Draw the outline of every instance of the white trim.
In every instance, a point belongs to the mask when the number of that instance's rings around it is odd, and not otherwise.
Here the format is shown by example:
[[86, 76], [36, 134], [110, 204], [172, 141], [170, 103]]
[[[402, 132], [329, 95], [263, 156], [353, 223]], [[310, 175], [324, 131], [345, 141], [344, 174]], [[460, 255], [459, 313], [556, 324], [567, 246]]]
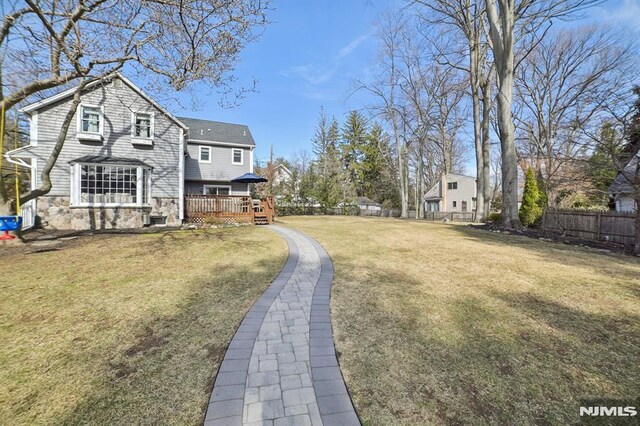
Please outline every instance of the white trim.
[[[85, 91], [100, 83], [111, 78], [119, 78], [133, 90], [186, 131], [188, 127], [144, 92], [141, 89], [119, 72], [117, 72], [103, 79], [97, 79], [85, 86]], [[52, 96], [25, 106], [19, 111], [29, 115], [34, 111], [37, 111], [43, 107], [73, 95], [77, 89], [77, 86]]]
[[[134, 144], [148, 145], [152, 145], [155, 138], [155, 113], [152, 111], [131, 111], [131, 142]], [[144, 114], [149, 115], [150, 125], [149, 134], [150, 132], [150, 137], [138, 136], [135, 135], [136, 130], [137, 114]]]
[[[232, 165], [244, 165], [244, 150], [239, 148], [232, 148], [231, 151], [231, 161]], [[240, 151], [241, 155], [241, 157], [240, 162], [236, 162], [235, 159], [235, 151]]]
[[[76, 110], [76, 138], [81, 140], [102, 141], [104, 134], [104, 105], [97, 105], [85, 103], [81, 103]], [[94, 108], [98, 109], [99, 120], [98, 127], [98, 132], [85, 131], [82, 129], [83, 117], [84, 114], [83, 111], [84, 108]]]
[[255, 145], [244, 144], [238, 143], [223, 142], [206, 140], [202, 140], [189, 138], [186, 143], [199, 144], [216, 145], [229, 146], [243, 148], [255, 148]]
[[[201, 163], [211, 163], [212, 161], [212, 150], [210, 146], [205, 146], [201, 145], [199, 146], [198, 157], [198, 162]], [[208, 161], [206, 160], [202, 160], [202, 152], [203, 148], [206, 148], [209, 152], [209, 157]]]
[[[152, 168], [148, 166], [137, 165], [137, 166], [121, 164], [107, 164], [85, 163], [78, 162], [71, 164], [70, 177], [70, 208], [87, 207], [91, 208], [110, 207], [126, 207], [151, 208], [151, 203], [152, 179], [151, 181]], [[120, 167], [136, 168], [136, 184], [137, 188], [136, 195], [136, 203], [94, 203], [80, 202], [81, 192], [81, 166]], [[142, 200], [142, 194], [143, 190], [142, 181], [144, 168], [146, 169], [148, 178], [147, 183], [147, 194], [148, 200]]]
[[202, 191], [203, 195], [205, 195], [207, 194], [206, 189], [209, 188], [226, 188], [229, 190], [229, 194], [227, 195], [233, 195], [232, 192], [232, 186], [230, 185], [209, 184], [203, 184]]
[[184, 204], [185, 166], [184, 143], [184, 131], [181, 131], [179, 137], [179, 171], [179, 183], [178, 181], [179, 189], [179, 200], [178, 204], [179, 210], [179, 219], [182, 221], [184, 218]]
[[38, 114], [36, 110], [29, 118], [30, 132], [30, 145], [35, 146], [39, 145], [38, 144]]
[[250, 172], [253, 173], [254, 171], [254, 150], [252, 147], [250, 150]]

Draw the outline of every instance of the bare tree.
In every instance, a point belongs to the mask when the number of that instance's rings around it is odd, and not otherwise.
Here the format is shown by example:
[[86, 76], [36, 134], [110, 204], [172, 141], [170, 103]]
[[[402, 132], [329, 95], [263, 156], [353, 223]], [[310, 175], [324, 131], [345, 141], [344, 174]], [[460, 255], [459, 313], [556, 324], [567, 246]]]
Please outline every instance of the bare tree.
[[[452, 37], [442, 48], [439, 44], [435, 45], [447, 64], [468, 73], [468, 82], [472, 102], [477, 184], [476, 221], [483, 221], [488, 214], [490, 206], [489, 201], [491, 197], [490, 186], [490, 118], [493, 101], [492, 91], [494, 67], [490, 57], [490, 52], [487, 40], [486, 13], [484, 2], [477, 0], [417, 0], [414, 2], [424, 6], [432, 13], [418, 12], [419, 16], [427, 22], [437, 25], [442, 25], [456, 30], [456, 34], [462, 35], [465, 43], [455, 43]], [[468, 62], [468, 66], [463, 66], [459, 61], [448, 59], [459, 54], [465, 56]], [[456, 49], [460, 44], [464, 44], [460, 50]]]
[[411, 140], [408, 136], [406, 121], [402, 117], [406, 115], [407, 108], [402, 102], [402, 95], [399, 76], [401, 71], [400, 51], [407, 25], [405, 16], [400, 13], [394, 14], [390, 13], [381, 17], [378, 21], [378, 36], [381, 47], [379, 55], [378, 67], [379, 73], [373, 82], [356, 81], [356, 90], [365, 90], [372, 94], [378, 101], [372, 108], [375, 114], [383, 119], [388, 126], [391, 139], [395, 148], [401, 205], [401, 217], [407, 218], [409, 210], [409, 170], [408, 163]]
[[[230, 94], [234, 80], [232, 72], [241, 49], [256, 37], [256, 30], [265, 24], [269, 0], [175, 0], [151, 1], [123, 0], [20, 0], [3, 1], [5, 15], [0, 26], [0, 109], [7, 111], [25, 101], [49, 95], [54, 91], [74, 83], [78, 84], [74, 99], [63, 123], [56, 148], [43, 170], [42, 187], [21, 197], [22, 202], [47, 193], [51, 188], [48, 175], [63, 145], [69, 125], [79, 102], [80, 94], [86, 85], [106, 78], [124, 67], [131, 73], [139, 72], [149, 76], [151, 86], [185, 90], [194, 82], [201, 82]], [[0, 203], [0, 210], [9, 210], [8, 200], [3, 198]]]
[[575, 174], [585, 169], [584, 160], [593, 148], [593, 142], [582, 135], [581, 129], [589, 127], [589, 122], [598, 118], [608, 100], [620, 93], [629, 90], [633, 73], [634, 50], [632, 44], [625, 41], [623, 35], [610, 28], [590, 26], [551, 33], [532, 50], [522, 61], [515, 74], [515, 107], [516, 139], [520, 164], [524, 172], [531, 166], [544, 178], [550, 200], [555, 200], [558, 192], [569, 187], [574, 188], [581, 176]]
[[[502, 160], [502, 188], [503, 196], [502, 225], [511, 228], [521, 228], [521, 224], [518, 215], [518, 169], [512, 108], [515, 63], [515, 50], [527, 34], [532, 38], [534, 44], [542, 39], [551, 26], [553, 19], [568, 18], [574, 13], [600, 2], [599, 0], [486, 0], [486, 5], [490, 39], [495, 64], [498, 90], [497, 96], [498, 122]], [[521, 56], [526, 58], [526, 52]]]

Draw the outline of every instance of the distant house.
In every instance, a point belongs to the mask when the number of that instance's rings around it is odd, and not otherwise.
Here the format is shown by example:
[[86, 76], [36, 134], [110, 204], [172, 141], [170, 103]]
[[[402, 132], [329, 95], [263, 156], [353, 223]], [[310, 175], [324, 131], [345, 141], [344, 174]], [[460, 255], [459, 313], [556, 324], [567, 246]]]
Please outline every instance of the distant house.
[[366, 197], [355, 197], [354, 200], [354, 204], [355, 204], [359, 207], [362, 212], [362, 210], [373, 211], [379, 211], [382, 209], [382, 205]]
[[634, 193], [634, 189], [629, 178], [635, 176], [637, 166], [640, 159], [640, 152], [636, 156], [631, 159], [624, 169], [624, 173], [618, 173], [618, 174], [609, 189], [609, 193], [615, 202], [615, 210], [619, 212], [636, 212], [638, 207], [632, 195]]
[[468, 176], [451, 173], [442, 176], [440, 180], [428, 191], [425, 197], [425, 211], [430, 212], [474, 212], [476, 208], [477, 185], [475, 177]]
[[[253, 151], [255, 144], [247, 126], [175, 117], [121, 74], [116, 75], [89, 83], [81, 95], [81, 102], [76, 111], [58, 159], [50, 174], [52, 187], [48, 194], [37, 198], [31, 211], [40, 218], [44, 226], [56, 229], [89, 229], [134, 228], [149, 224], [180, 225], [185, 217], [184, 193], [231, 195], [236, 194], [248, 195], [248, 185], [231, 183], [231, 179], [253, 170]], [[76, 89], [74, 88], [26, 106], [21, 110], [30, 121], [30, 145], [5, 153], [6, 157], [31, 168], [31, 188], [41, 186], [41, 172], [51, 154]]]
[[[273, 178], [272, 182], [274, 186], [290, 183], [293, 179], [293, 173], [283, 164], [279, 164], [273, 168]], [[264, 176], [267, 177], [269, 176]]]

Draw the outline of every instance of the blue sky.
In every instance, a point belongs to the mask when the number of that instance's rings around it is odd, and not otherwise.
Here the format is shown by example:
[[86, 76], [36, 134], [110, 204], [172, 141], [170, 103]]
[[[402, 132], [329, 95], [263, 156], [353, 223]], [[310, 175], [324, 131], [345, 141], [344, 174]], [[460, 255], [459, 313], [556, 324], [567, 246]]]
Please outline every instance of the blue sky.
[[[374, 23], [377, 15], [391, 6], [391, 0], [273, 0], [274, 10], [268, 15], [271, 21], [260, 38], [243, 51], [236, 73], [240, 83], [250, 84], [253, 78], [258, 79], [258, 93], [249, 93], [239, 106], [232, 109], [221, 108], [216, 97], [212, 96], [203, 101], [196, 110], [175, 111], [180, 115], [213, 120], [247, 124], [251, 130], [257, 145], [255, 155], [258, 160], [268, 161], [270, 144], [273, 144], [274, 154], [289, 158], [303, 150], [309, 150], [321, 105], [329, 116], [335, 115], [340, 122], [349, 110], [363, 108], [367, 102], [366, 94], [350, 95], [354, 79], [364, 79], [374, 63], [377, 48], [374, 31]], [[616, 21], [626, 24], [636, 33], [640, 25], [640, 0], [611, 0], [590, 11], [588, 19], [599, 22]]]

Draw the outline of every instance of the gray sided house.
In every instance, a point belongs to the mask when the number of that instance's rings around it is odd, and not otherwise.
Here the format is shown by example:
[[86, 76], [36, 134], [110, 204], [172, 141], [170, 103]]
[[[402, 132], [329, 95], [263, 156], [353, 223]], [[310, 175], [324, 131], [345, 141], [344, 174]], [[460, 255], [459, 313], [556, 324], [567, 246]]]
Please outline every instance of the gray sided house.
[[[151, 224], [180, 225], [183, 221], [185, 192], [197, 194], [247, 195], [247, 184], [231, 184], [230, 179], [252, 170], [254, 141], [246, 126], [175, 117], [123, 76], [118, 74], [108, 79], [94, 82], [87, 86], [81, 96], [81, 103], [75, 113], [62, 150], [51, 172], [52, 187], [50, 192], [29, 206], [47, 227], [57, 229], [94, 229], [133, 228]], [[71, 89], [22, 108], [30, 123], [30, 145], [7, 153], [7, 158], [31, 167], [31, 187], [41, 186], [41, 172], [55, 145], [63, 120], [69, 109], [75, 90]]]
[[[101, 229], [141, 227], [145, 221], [154, 219], [161, 223], [174, 225], [182, 223], [183, 155], [186, 126], [159, 105], [123, 76], [118, 75], [106, 80], [97, 81], [89, 85], [81, 95], [81, 102], [71, 123], [63, 148], [51, 173], [52, 188], [48, 195], [37, 198], [36, 213], [47, 227], [58, 229]], [[21, 110], [30, 120], [30, 145], [8, 153], [13, 158], [30, 159], [33, 188], [41, 185], [41, 172], [55, 145], [63, 120], [69, 109], [75, 88], [30, 105]]]
[[178, 119], [189, 128], [187, 140], [187, 156], [185, 160], [185, 193], [195, 195], [201, 194], [228, 195], [249, 195], [248, 184], [229, 182], [234, 178], [253, 171], [253, 150], [256, 146], [248, 126], [182, 117]]
[[468, 176], [451, 173], [442, 176], [440, 180], [429, 190], [425, 196], [425, 211], [430, 212], [473, 212], [476, 208], [477, 186], [475, 177]]
[[634, 189], [629, 179], [633, 179], [636, 173], [636, 169], [640, 160], [640, 152], [634, 157], [633, 157], [625, 167], [624, 173], [619, 173], [609, 189], [609, 192], [615, 203], [615, 210], [619, 212], [632, 212], [637, 211], [638, 207], [633, 197]]

